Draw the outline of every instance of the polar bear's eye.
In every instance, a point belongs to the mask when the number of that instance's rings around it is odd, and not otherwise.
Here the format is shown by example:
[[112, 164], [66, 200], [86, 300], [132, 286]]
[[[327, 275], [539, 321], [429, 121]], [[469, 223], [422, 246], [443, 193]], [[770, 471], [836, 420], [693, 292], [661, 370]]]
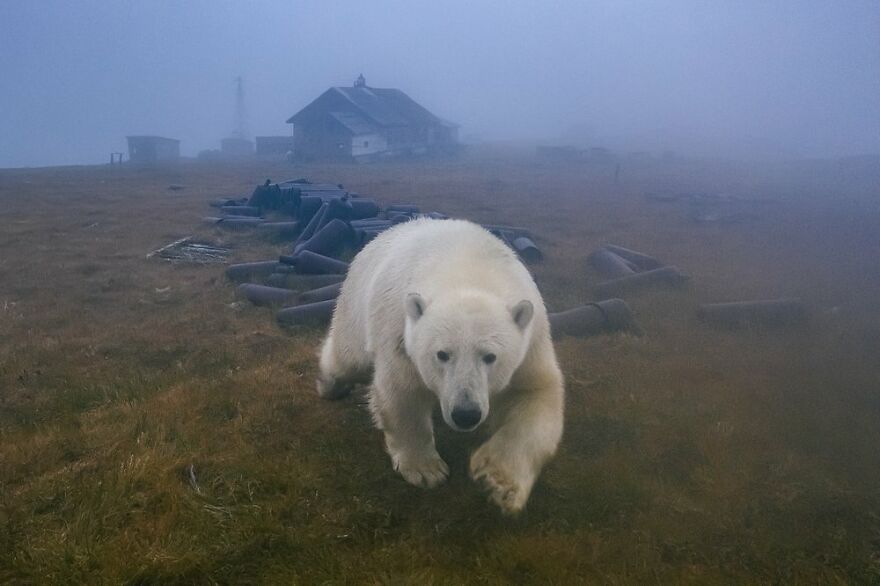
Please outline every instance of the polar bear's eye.
[[450, 358], [449, 354], [447, 352], [443, 351], [438, 351], [437, 354], [437, 358], [442, 362], [447, 362]]
[[483, 356], [483, 360], [485, 364], [490, 364], [494, 363], [496, 359], [496, 355], [492, 353], [489, 353]]

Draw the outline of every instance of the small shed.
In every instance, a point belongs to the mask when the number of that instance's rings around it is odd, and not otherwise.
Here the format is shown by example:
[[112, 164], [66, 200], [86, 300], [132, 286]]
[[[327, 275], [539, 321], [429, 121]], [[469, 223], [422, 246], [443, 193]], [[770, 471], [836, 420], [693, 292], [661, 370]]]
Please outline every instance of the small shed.
[[138, 136], [127, 136], [129, 157], [130, 163], [152, 165], [178, 161], [180, 156], [179, 140], [157, 136], [143, 135]]

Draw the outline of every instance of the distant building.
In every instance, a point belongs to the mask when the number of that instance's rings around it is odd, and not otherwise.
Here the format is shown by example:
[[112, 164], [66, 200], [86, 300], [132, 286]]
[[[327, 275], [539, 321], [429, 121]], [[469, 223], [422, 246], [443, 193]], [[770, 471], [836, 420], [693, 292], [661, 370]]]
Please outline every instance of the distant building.
[[176, 161], [180, 158], [179, 140], [156, 136], [127, 136], [129, 160], [131, 163], [151, 165]]
[[458, 126], [434, 115], [400, 90], [368, 87], [362, 74], [352, 87], [332, 87], [286, 121], [294, 126], [294, 148], [297, 158], [308, 160], [320, 159], [357, 160], [394, 156], [454, 151], [458, 144]]
[[220, 150], [223, 156], [227, 158], [236, 158], [252, 156], [254, 153], [254, 143], [251, 141], [244, 138], [234, 137], [229, 137], [221, 140], [221, 148]]
[[295, 149], [294, 140], [293, 136], [259, 136], [255, 138], [256, 144], [256, 152], [257, 156], [266, 156], [283, 157]]

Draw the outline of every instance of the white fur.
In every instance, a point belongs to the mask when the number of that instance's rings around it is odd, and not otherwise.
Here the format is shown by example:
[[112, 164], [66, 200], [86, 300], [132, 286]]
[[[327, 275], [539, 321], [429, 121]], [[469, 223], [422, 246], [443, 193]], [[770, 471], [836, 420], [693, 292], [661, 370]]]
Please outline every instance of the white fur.
[[[563, 382], [553, 349], [545, 307], [532, 277], [507, 246], [476, 224], [459, 220], [419, 220], [402, 224], [380, 235], [356, 256], [346, 278], [320, 358], [319, 394], [329, 399], [346, 395], [353, 383], [373, 379], [369, 403], [377, 426], [382, 429], [393, 466], [410, 483], [431, 488], [446, 479], [449, 470], [435, 449], [432, 422], [433, 407], [439, 402], [444, 421], [454, 429], [453, 410], [469, 408], [482, 414], [479, 425], [488, 425], [493, 434], [471, 457], [470, 476], [487, 487], [492, 500], [506, 513], [516, 513], [524, 507], [536, 478], [545, 462], [555, 453], [563, 428]], [[445, 363], [437, 357], [440, 350], [450, 357]], [[489, 353], [498, 357], [489, 365], [486, 358]]]

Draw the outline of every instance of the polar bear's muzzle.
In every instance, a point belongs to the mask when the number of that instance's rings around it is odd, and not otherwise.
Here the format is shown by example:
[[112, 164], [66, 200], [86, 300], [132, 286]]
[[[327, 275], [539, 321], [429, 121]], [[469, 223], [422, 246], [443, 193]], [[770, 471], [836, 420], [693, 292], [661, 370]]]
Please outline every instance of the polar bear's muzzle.
[[484, 413], [479, 404], [471, 399], [469, 393], [462, 392], [453, 405], [450, 416], [453, 429], [460, 431], [471, 431], [477, 427], [482, 421], [484, 417]]

